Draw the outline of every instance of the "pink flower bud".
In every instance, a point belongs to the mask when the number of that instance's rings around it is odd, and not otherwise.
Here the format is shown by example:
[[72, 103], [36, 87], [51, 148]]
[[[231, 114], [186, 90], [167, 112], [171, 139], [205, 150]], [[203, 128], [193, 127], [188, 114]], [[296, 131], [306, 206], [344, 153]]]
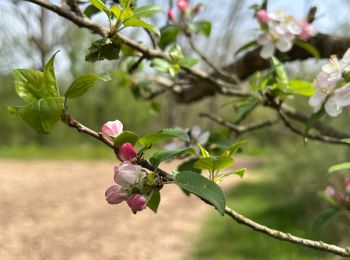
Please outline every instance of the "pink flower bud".
[[326, 187], [324, 191], [324, 192], [327, 196], [331, 197], [335, 196], [336, 192], [336, 191], [333, 186], [330, 186], [330, 185]]
[[336, 197], [340, 204], [344, 204], [346, 202], [346, 198], [345, 194], [341, 192], [337, 192]]
[[350, 192], [350, 177], [346, 177], [344, 180], [345, 191], [346, 190], [349, 194]]
[[105, 195], [106, 199], [109, 204], [116, 204], [120, 203], [126, 199], [128, 195], [123, 191], [121, 186], [119, 185], [113, 185], [106, 190]]
[[167, 13], [168, 20], [172, 22], [173, 21], [175, 20], [175, 10], [173, 9], [169, 9]]
[[193, 13], [197, 14], [198, 13], [201, 11], [202, 5], [203, 4], [197, 4], [193, 9]]
[[115, 171], [114, 178], [115, 182], [125, 187], [135, 185], [141, 178], [143, 174], [141, 166], [133, 164], [129, 161], [126, 161], [117, 166], [114, 167], [114, 173]]
[[116, 121], [109, 121], [102, 126], [102, 133], [107, 136], [114, 137], [114, 138], [118, 136], [123, 130], [123, 124], [118, 120], [114, 120]]
[[130, 161], [134, 159], [136, 157], [137, 153], [135, 149], [131, 143], [124, 143], [119, 149], [119, 157], [121, 161]]
[[134, 214], [138, 213], [137, 212], [137, 211], [141, 211], [146, 208], [147, 202], [146, 198], [142, 195], [141, 194], [137, 194], [135, 193], [128, 197], [127, 202], [127, 203], [131, 209]]
[[265, 24], [269, 22], [269, 16], [267, 11], [263, 9], [262, 9], [258, 11], [257, 11], [256, 15], [257, 19], [261, 24]]
[[186, 11], [189, 7], [189, 3], [188, 0], [178, 0], [177, 2], [177, 6], [181, 12], [182, 12]]
[[310, 37], [314, 35], [314, 29], [312, 25], [306, 21], [302, 21], [301, 26], [301, 32], [298, 36], [298, 38], [305, 41], [309, 39]]

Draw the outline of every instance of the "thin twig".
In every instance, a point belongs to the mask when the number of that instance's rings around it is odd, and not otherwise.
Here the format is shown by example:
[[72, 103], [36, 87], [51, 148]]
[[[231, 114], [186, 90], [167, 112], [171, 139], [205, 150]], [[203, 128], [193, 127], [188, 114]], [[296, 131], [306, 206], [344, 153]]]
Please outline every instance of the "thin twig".
[[328, 143], [345, 145], [349, 146], [350, 144], [346, 142], [344, 142], [341, 138], [337, 138], [337, 137], [323, 135], [319, 133], [306, 133], [293, 126], [284, 113], [279, 109], [277, 111], [285, 126], [290, 129], [290, 130], [296, 134], [301, 136], [307, 139], [310, 139], [324, 142]]
[[203, 112], [199, 114], [200, 117], [204, 117], [209, 119], [219, 124], [228, 128], [237, 134], [241, 134], [252, 131], [260, 129], [266, 127], [271, 126], [278, 122], [278, 119], [268, 120], [261, 122], [249, 125], [243, 126], [238, 125], [225, 120], [223, 118], [207, 113]]
[[273, 229], [255, 222], [250, 219], [243, 216], [228, 207], [225, 207], [225, 213], [237, 222], [237, 223], [242, 224], [251, 228], [256, 231], [267, 235], [273, 238], [285, 241], [304, 246], [326, 252], [331, 253], [345, 257], [350, 257], [350, 247], [343, 248], [335, 245], [330, 244], [320, 241], [316, 241], [295, 236], [294, 235], [277, 230]]
[[239, 78], [235, 75], [233, 74], [231, 75], [223, 71], [219, 68], [203, 53], [198, 49], [196, 45], [193, 41], [192, 35], [187, 35], [188, 37], [189, 43], [194, 52], [196, 52], [206, 64], [214, 70], [218, 75], [227, 80], [230, 82], [234, 83], [239, 84], [240, 82]]

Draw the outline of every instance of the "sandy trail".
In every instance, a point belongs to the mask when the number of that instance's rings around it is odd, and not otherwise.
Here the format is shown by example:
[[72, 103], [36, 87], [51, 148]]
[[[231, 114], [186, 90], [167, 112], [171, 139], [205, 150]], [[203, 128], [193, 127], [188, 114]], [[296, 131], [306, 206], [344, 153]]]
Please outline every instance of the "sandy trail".
[[[206, 213], [213, 209], [193, 196], [187, 197], [174, 185], [167, 185], [161, 192], [162, 200], [157, 216], [148, 209], [134, 216], [125, 203], [121, 205], [109, 205], [105, 202], [104, 193], [105, 189], [113, 183], [113, 162], [107, 161], [52, 161], [0, 160], [0, 259], [4, 260], [11, 259], [83, 259], [167, 259], [184, 259]], [[227, 185], [231, 185], [238, 178], [233, 176]], [[247, 164], [246, 160], [240, 160], [240, 166]], [[172, 165], [164, 165], [165, 169], [173, 169]]]

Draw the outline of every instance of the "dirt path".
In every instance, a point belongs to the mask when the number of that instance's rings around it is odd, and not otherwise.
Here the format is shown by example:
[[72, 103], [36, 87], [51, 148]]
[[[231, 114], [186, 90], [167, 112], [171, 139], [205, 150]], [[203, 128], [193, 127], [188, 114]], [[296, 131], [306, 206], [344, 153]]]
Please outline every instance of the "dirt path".
[[[168, 185], [160, 192], [163, 198], [157, 216], [148, 209], [136, 215], [132, 214], [126, 204], [111, 206], [106, 203], [104, 197], [104, 190], [113, 183], [113, 162], [108, 161], [36, 161], [0, 160], [0, 259], [4, 260], [11, 259], [51, 259], [88, 259], [160, 259], [164, 260], [183, 259], [188, 251], [202, 220], [211, 209], [193, 196], [187, 198], [175, 185]], [[228, 185], [238, 178], [232, 177]]]

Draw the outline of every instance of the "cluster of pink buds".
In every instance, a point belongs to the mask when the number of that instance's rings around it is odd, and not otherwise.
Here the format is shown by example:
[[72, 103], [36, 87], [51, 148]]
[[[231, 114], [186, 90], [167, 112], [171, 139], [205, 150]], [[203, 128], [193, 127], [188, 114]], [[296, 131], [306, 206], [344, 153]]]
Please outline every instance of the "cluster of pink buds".
[[[182, 14], [197, 14], [201, 11], [202, 5], [203, 4], [198, 4], [192, 8], [191, 8], [189, 0], [177, 0], [176, 5], [181, 15]], [[168, 21], [170, 22], [174, 22], [176, 17], [176, 14], [175, 9], [171, 8], [173, 9], [169, 9], [167, 13]]]
[[324, 193], [331, 200], [333, 205], [340, 208], [344, 208], [350, 210], [350, 177], [345, 177], [344, 180], [343, 184], [341, 189], [342, 191], [337, 190], [334, 186], [329, 185], [325, 188]]
[[[134, 188], [143, 185], [143, 181], [146, 176], [146, 172], [142, 168], [142, 167], [134, 163], [137, 155], [136, 149], [134, 147], [131, 143], [126, 143], [119, 147], [118, 156], [122, 163], [119, 165], [114, 167], [114, 180], [116, 183], [108, 188], [105, 193], [106, 200], [110, 204], [119, 204], [125, 200], [135, 215], [137, 211], [141, 211], [146, 208], [147, 202], [147, 198], [143, 194], [134, 192]], [[102, 133], [106, 136], [113, 138], [115, 138], [123, 132], [123, 124], [118, 120], [114, 121], [110, 121], [104, 124], [102, 128]]]
[[261, 26], [262, 33], [258, 36], [258, 42], [262, 47], [260, 54], [262, 58], [269, 58], [273, 56], [276, 48], [282, 52], [288, 52], [292, 48], [294, 39], [299, 39], [305, 41], [315, 34], [315, 31], [313, 26], [305, 20], [299, 20], [292, 16], [281, 12], [272, 13], [268, 13], [267, 10], [261, 9], [256, 11], [256, 17], [258, 21]]

